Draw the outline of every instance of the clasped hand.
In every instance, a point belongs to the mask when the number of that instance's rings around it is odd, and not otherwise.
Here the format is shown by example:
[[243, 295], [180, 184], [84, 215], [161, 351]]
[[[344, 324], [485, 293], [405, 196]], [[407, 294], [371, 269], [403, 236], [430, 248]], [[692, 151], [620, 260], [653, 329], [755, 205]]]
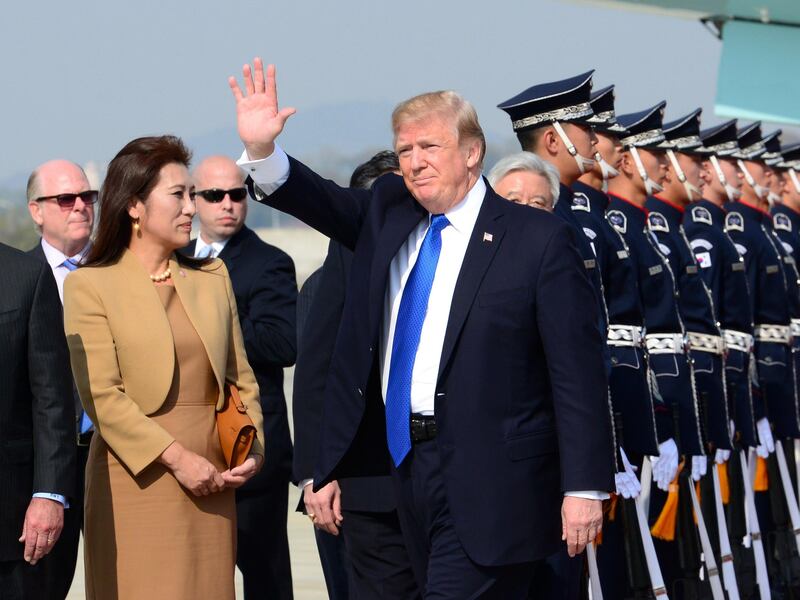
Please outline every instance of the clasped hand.
[[263, 457], [252, 454], [248, 456], [242, 465], [220, 473], [212, 463], [205, 458], [188, 450], [177, 442], [173, 442], [162, 454], [159, 459], [172, 473], [178, 482], [196, 496], [204, 496], [230, 488], [238, 488], [259, 471]]

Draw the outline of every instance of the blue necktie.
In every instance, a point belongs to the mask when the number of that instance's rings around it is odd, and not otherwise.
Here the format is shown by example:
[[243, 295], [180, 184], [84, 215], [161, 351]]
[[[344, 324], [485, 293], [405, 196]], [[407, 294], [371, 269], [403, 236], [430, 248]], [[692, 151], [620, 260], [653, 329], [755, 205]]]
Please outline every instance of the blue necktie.
[[386, 400], [386, 421], [388, 446], [395, 465], [399, 466], [411, 449], [410, 426], [410, 398], [412, 374], [421, 333], [427, 310], [429, 298], [441, 250], [441, 232], [449, 223], [444, 214], [432, 216], [431, 223], [421, 245], [417, 259], [409, 275], [402, 296], [395, 326]]
[[[87, 432], [93, 428], [92, 422], [85, 411], [81, 411], [81, 416], [79, 428], [80, 428], [80, 433], [83, 434]], [[67, 258], [61, 265], [70, 271], [75, 271], [78, 267], [77, 263], [70, 258]]]

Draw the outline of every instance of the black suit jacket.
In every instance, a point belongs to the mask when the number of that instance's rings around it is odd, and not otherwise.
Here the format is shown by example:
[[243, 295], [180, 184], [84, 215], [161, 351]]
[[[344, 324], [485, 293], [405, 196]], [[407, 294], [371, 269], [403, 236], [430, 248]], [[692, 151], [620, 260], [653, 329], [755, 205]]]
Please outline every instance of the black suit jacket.
[[[83, 409], [78, 392], [73, 379], [72, 386], [72, 393], [74, 408], [74, 412], [76, 416], [75, 421], [75, 425], [76, 435], [79, 431], [79, 419], [82, 414]], [[28, 254], [42, 261], [50, 267], [40, 241], [35, 247], [28, 251]]]
[[[441, 357], [435, 397], [439, 449], [447, 499], [458, 537], [471, 559], [482, 565], [501, 565], [541, 559], [559, 549], [561, 528], [560, 509], [563, 491], [613, 490], [613, 448], [608, 415], [607, 388], [597, 304], [570, 228], [552, 214], [507, 202], [488, 188], [470, 240], [452, 300]], [[412, 231], [428, 214], [409, 193], [400, 177], [386, 174], [368, 191], [344, 189], [322, 178], [291, 158], [289, 179], [269, 197], [257, 190], [257, 199], [293, 215], [355, 251], [342, 321], [326, 387], [326, 398], [314, 486], [373, 468], [371, 457], [386, 450], [384, 409], [379, 382], [379, 352], [382, 313], [391, 260]]]
[[55, 281], [48, 264], [0, 243], [0, 344], [0, 561], [22, 559], [23, 545], [17, 541], [21, 533], [25, 513], [34, 492], [50, 492], [73, 498], [75, 494], [76, 470], [76, 441], [74, 408], [71, 399], [72, 380], [63, 325], [62, 310]]
[[[244, 491], [262, 489], [275, 485], [284, 485], [290, 477], [292, 464], [292, 448], [285, 397], [283, 389], [283, 369], [295, 364], [297, 348], [296, 325], [296, 307], [297, 289], [294, 262], [285, 252], [261, 240], [255, 232], [243, 225], [241, 230], [230, 239], [218, 257], [225, 263], [231, 279], [248, 359], [252, 367], [259, 385], [265, 432], [265, 464], [259, 473], [240, 489]], [[192, 241], [184, 250], [186, 254], [193, 255], [196, 241]]]
[[[295, 443], [294, 464], [294, 478], [298, 481], [313, 478], [325, 396], [325, 386], [345, 302], [345, 298], [353, 257], [352, 252], [335, 241], [331, 241], [325, 261], [321, 269], [314, 273], [304, 285], [299, 297], [307, 297], [303, 304], [308, 303], [307, 315], [300, 315], [301, 304], [298, 300], [298, 358], [295, 370], [293, 392], [293, 414]], [[347, 510], [378, 512], [388, 512], [396, 507], [389, 471], [389, 455], [379, 447], [373, 450], [375, 457], [373, 472], [378, 471], [381, 457], [384, 463], [383, 475], [346, 477], [339, 480], [342, 496], [342, 507]], [[305, 508], [301, 497], [299, 509]]]

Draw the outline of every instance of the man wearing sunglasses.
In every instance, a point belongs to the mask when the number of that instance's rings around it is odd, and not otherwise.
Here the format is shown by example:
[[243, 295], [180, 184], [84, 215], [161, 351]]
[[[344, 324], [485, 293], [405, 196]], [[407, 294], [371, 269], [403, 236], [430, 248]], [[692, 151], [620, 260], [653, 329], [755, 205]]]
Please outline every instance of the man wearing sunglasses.
[[[85, 173], [79, 165], [65, 160], [52, 160], [37, 167], [29, 177], [27, 188], [28, 209], [36, 227], [41, 232], [41, 241], [28, 253], [48, 263], [55, 278], [60, 298], [63, 304], [63, 286], [66, 276], [79, 265], [89, 248], [94, 219], [94, 208], [99, 193], [92, 189]], [[79, 539], [83, 521], [84, 470], [93, 429], [91, 422], [83, 410], [78, 396], [73, 385], [73, 400], [76, 416], [75, 433], [77, 444], [77, 470], [75, 474], [75, 496], [68, 498], [46, 493], [35, 495], [50, 504], [59, 503], [69, 508], [64, 511], [63, 531], [53, 550], [41, 563], [48, 591], [47, 598], [65, 599], [72, 583], [77, 560]], [[52, 333], [63, 336], [63, 330]]]
[[200, 222], [200, 234], [185, 250], [187, 254], [199, 257], [218, 257], [224, 261], [231, 277], [248, 359], [255, 373], [260, 389], [266, 441], [266, 461], [260, 473], [237, 491], [237, 564], [243, 574], [245, 599], [266, 598], [285, 600], [292, 598], [292, 583], [286, 526], [289, 484], [292, 466], [292, 449], [283, 384], [283, 368], [292, 366], [296, 359], [296, 306], [297, 288], [293, 261], [285, 252], [262, 241], [255, 232], [245, 226], [248, 194], [241, 169], [228, 157], [214, 156], [203, 160], [195, 169], [196, 212]]

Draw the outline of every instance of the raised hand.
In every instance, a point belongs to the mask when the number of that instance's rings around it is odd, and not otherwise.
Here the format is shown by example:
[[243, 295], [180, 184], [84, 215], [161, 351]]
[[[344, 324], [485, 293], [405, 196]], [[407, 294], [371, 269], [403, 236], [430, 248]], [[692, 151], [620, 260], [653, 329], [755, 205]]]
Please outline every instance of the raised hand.
[[231, 76], [228, 81], [236, 102], [238, 133], [251, 160], [258, 160], [270, 156], [274, 149], [274, 141], [282, 131], [289, 117], [297, 111], [293, 108], [284, 108], [279, 111], [275, 78], [275, 66], [271, 64], [267, 66], [265, 75], [262, 59], [255, 57], [252, 70], [249, 64], [243, 66], [244, 92], [240, 87], [235, 77]]

